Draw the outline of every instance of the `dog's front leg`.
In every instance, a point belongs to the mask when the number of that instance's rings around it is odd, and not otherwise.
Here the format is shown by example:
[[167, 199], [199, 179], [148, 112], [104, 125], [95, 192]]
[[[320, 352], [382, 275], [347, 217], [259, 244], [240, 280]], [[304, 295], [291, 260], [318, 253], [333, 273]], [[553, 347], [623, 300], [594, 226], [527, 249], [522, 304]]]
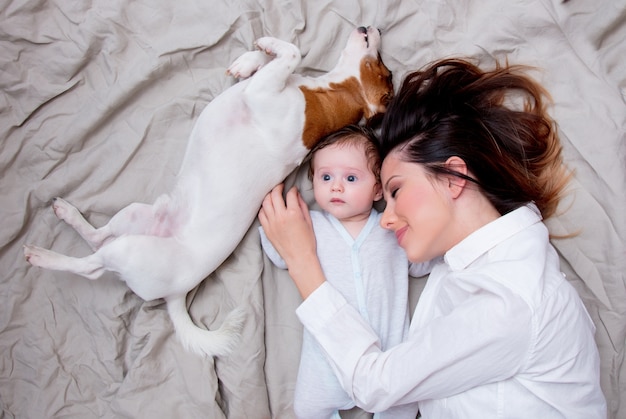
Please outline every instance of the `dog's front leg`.
[[231, 64], [227, 70], [227, 73], [237, 78], [247, 78], [251, 76], [274, 58], [261, 51], [248, 51], [239, 57]]
[[274, 91], [278, 92], [283, 90], [288, 78], [294, 71], [301, 61], [301, 55], [299, 50], [295, 45], [272, 37], [261, 37], [256, 42], [256, 46], [270, 56], [276, 57], [260, 69], [250, 81], [249, 89], [256, 90]]

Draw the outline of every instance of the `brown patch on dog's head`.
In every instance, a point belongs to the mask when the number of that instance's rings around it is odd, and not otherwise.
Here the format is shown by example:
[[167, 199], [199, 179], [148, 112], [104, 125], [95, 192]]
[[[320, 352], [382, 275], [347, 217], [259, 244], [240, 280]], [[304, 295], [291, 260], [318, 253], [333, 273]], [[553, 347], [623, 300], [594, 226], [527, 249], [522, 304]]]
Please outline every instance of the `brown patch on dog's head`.
[[379, 114], [383, 114], [387, 107], [393, 96], [392, 72], [385, 66], [379, 54], [376, 60], [369, 57], [364, 58], [361, 64], [360, 73], [362, 87], [366, 100], [369, 105], [369, 112], [365, 112], [365, 117], [369, 119]]
[[303, 143], [309, 150], [323, 137], [349, 124], [358, 124], [364, 117], [368, 124], [383, 114], [393, 95], [392, 73], [384, 64], [379, 54], [378, 58], [364, 57], [360, 65], [360, 80], [355, 77], [350, 77], [341, 83], [331, 83], [327, 88], [315, 88], [299, 87], [305, 96], [305, 122], [303, 130]]

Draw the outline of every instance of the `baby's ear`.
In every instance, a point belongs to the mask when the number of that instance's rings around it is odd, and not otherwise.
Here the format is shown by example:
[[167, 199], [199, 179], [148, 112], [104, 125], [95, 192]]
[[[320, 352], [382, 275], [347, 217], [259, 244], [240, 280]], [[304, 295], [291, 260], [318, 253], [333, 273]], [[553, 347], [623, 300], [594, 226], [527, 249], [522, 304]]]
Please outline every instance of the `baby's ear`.
[[382, 187], [380, 183], [376, 183], [374, 187], [374, 194], [375, 192], [374, 198], [374, 202], [381, 200], [383, 198], [383, 194]]

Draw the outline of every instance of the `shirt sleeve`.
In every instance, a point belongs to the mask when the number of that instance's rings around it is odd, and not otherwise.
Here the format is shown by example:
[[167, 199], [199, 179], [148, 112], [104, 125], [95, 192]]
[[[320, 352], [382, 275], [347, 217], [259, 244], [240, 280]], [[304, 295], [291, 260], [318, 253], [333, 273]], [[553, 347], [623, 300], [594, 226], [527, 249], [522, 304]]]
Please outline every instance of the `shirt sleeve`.
[[303, 324], [320, 344], [345, 389], [358, 406], [368, 411], [383, 411], [391, 406], [423, 400], [445, 398], [483, 384], [504, 380], [514, 375], [528, 359], [534, 323], [529, 309], [522, 299], [504, 289], [497, 293], [485, 292], [474, 295], [445, 315], [439, 316], [422, 327], [412, 327], [407, 341], [383, 352], [375, 333], [330, 284], [326, 283], [309, 296], [297, 310], [297, 314]]
[[273, 246], [267, 237], [262, 227], [258, 227], [260, 235], [262, 248], [265, 253], [275, 266], [281, 269], [287, 269], [287, 266], [285, 262]]

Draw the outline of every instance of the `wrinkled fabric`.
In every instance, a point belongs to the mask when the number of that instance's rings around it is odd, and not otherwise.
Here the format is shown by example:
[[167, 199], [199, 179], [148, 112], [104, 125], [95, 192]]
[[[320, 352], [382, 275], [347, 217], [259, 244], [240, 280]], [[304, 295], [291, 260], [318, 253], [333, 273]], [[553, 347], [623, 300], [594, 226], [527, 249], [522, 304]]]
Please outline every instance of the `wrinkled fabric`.
[[[50, 208], [50, 199], [60, 195], [75, 205], [98, 227], [130, 202], [150, 202], [173, 185], [193, 123], [206, 104], [236, 81], [225, 74], [226, 67], [260, 36], [271, 35], [297, 44], [304, 55], [298, 71], [315, 76], [333, 67], [354, 25], [375, 25], [383, 31], [382, 58], [393, 73], [396, 88], [406, 73], [444, 56], [470, 55], [487, 68], [497, 60], [534, 66], [533, 75], [553, 94], [552, 112], [561, 132], [566, 163], [574, 172], [570, 190], [557, 216], [547, 222], [552, 234], [571, 237], [553, 240], [566, 275], [580, 294], [596, 326], [596, 340], [600, 350], [603, 386], [611, 418], [626, 417], [626, 305], [625, 266], [626, 114], [626, 6], [623, 0], [514, 0], [446, 0], [264, 1], [224, 0], [83, 1], [5, 0], [0, 8], [0, 324], [0, 417], [124, 417], [293, 418], [292, 401], [303, 330], [294, 313], [301, 300], [286, 273], [274, 268], [261, 252], [255, 224], [230, 258], [187, 298], [193, 319], [209, 328], [216, 328], [235, 305], [246, 306], [247, 317], [241, 344], [230, 357], [211, 361], [186, 353], [176, 339], [163, 301], [143, 302], [111, 273], [94, 282], [70, 274], [29, 267], [22, 255], [22, 245], [30, 243], [78, 257], [91, 251], [72, 229], [57, 220]], [[313, 197], [305, 173], [300, 170], [288, 178], [288, 185], [299, 185], [309, 203]], [[423, 281], [411, 281], [413, 304]], [[352, 411], [350, 417], [367, 415]]]

